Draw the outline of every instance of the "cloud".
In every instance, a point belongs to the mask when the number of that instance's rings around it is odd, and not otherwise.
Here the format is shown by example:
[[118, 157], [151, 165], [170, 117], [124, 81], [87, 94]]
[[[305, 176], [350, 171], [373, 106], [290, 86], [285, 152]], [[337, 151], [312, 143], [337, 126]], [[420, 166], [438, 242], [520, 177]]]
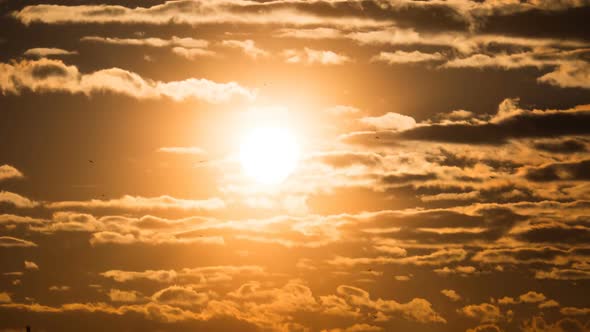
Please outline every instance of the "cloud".
[[24, 176], [19, 170], [12, 166], [6, 164], [0, 166], [0, 181], [7, 180], [5, 179], [10, 179], [23, 178]]
[[194, 268], [186, 268], [179, 270], [157, 270], [133, 271], [111, 270], [101, 273], [102, 277], [110, 278], [120, 283], [144, 279], [164, 283], [171, 283], [189, 280], [197, 280], [201, 283], [205, 284], [213, 282], [228, 281], [234, 277], [243, 275], [256, 276], [264, 275], [265, 271], [262, 267], [253, 265], [235, 266], [227, 265], [229, 266], [209, 266]]
[[336, 105], [325, 110], [327, 113], [339, 116], [341, 116], [358, 113], [361, 111], [357, 108], [353, 106], [345, 105]]
[[407, 281], [411, 280], [411, 276], [402, 275], [398, 275], [394, 276], [394, 278], [396, 281]]
[[317, 64], [326, 65], [341, 65], [348, 62], [352, 62], [352, 59], [345, 55], [336, 53], [332, 51], [326, 50], [318, 50], [312, 49], [305, 47], [303, 51], [291, 49], [283, 51], [283, 55], [287, 63], [301, 63], [309, 65]]
[[373, 127], [378, 130], [387, 130], [400, 131], [407, 130], [413, 128], [416, 124], [415, 119], [410, 116], [408, 116], [392, 112], [389, 112], [383, 115], [375, 117], [364, 117], [359, 120], [362, 123]]
[[375, 132], [357, 132], [341, 136], [342, 141], [360, 144], [379, 144], [397, 142], [401, 140], [408, 140], [429, 141], [460, 144], [500, 145], [509, 143], [509, 139], [542, 138], [577, 135], [590, 135], [590, 106], [584, 105], [564, 110], [526, 110], [518, 107], [516, 99], [506, 99], [500, 104], [497, 114], [487, 121], [480, 121], [476, 123], [455, 122], [451, 123], [419, 123], [415, 127], [399, 132], [379, 132], [380, 140], [374, 140]]
[[76, 51], [70, 51], [62, 49], [56, 48], [33, 48], [27, 50], [23, 53], [25, 56], [34, 57], [39, 57], [37, 58], [45, 57], [56, 56], [73, 55], [78, 54], [78, 52]]
[[503, 330], [498, 326], [494, 324], [482, 324], [484, 325], [480, 325], [474, 328], [467, 329], [466, 332], [502, 332]]
[[588, 160], [583, 160], [574, 162], [554, 163], [537, 167], [533, 167], [527, 168], [525, 176], [528, 180], [537, 182], [560, 181], [586, 181], [590, 180], [590, 172], [587, 171], [590, 169], [590, 159]]
[[539, 49], [552, 47], [565, 48], [581, 48], [586, 47], [590, 44], [582, 41], [563, 39], [536, 38], [516, 37], [494, 34], [473, 34], [461, 32], [423, 33], [417, 31], [413, 28], [385, 27], [381, 28], [363, 31], [357, 31], [339, 35], [346, 39], [350, 39], [362, 45], [416, 45], [446, 47], [452, 48], [456, 50], [461, 54], [471, 54], [485, 49], [492, 44], [515, 46], [523, 48], [535, 48]]
[[212, 56], [216, 54], [215, 52], [209, 50], [198, 48], [197, 48], [172, 47], [172, 52], [177, 55], [185, 58], [191, 60], [193, 60], [200, 57], [208, 56]]
[[467, 317], [473, 318], [478, 320], [483, 323], [492, 323], [500, 321], [504, 318], [500, 310], [500, 308], [492, 304], [486, 303], [482, 303], [478, 305], [468, 305], [457, 310], [457, 312]]
[[338, 328], [326, 330], [322, 330], [321, 332], [374, 332], [383, 331], [383, 328], [377, 326], [366, 324], [356, 324], [346, 328]]
[[24, 263], [24, 265], [25, 269], [30, 270], [39, 270], [39, 266], [34, 262], [25, 260]]
[[24, 60], [20, 62], [6, 63], [0, 63], [0, 92], [18, 94], [25, 89], [34, 92], [66, 92], [74, 94], [80, 93], [88, 95], [104, 92], [116, 93], [139, 99], [153, 99], [166, 97], [176, 101], [195, 99], [214, 104], [227, 102], [235, 98], [250, 100], [255, 98], [256, 92], [243, 87], [236, 82], [218, 83], [205, 79], [190, 78], [182, 81], [161, 82], [143, 78], [138, 74], [118, 68], [103, 69], [87, 74], [80, 73], [77, 67], [65, 64], [61, 61], [42, 58], [38, 60]]
[[32, 208], [40, 204], [39, 203], [31, 200], [18, 194], [6, 191], [0, 191], [0, 203], [4, 203], [13, 205], [18, 208]]
[[401, 51], [394, 52], [381, 52], [377, 55], [371, 58], [371, 61], [375, 61], [384, 62], [391, 65], [394, 64], [398, 64], [419, 63], [424, 62], [439, 61], [444, 59], [444, 57], [441, 53], [437, 52], [433, 53], [425, 53], [418, 51], [409, 52]]
[[560, 305], [557, 301], [553, 300], [548, 300], [543, 302], [538, 305], [538, 308], [543, 309], [548, 308], [552, 308], [559, 307]]
[[590, 315], [590, 308], [567, 307], [566, 307], [564, 307], [560, 309], [560, 313], [567, 316], [581, 316]]
[[590, 63], [583, 61], [569, 61], [561, 64], [553, 71], [542, 76], [537, 79], [538, 82], [544, 83], [564, 88], [577, 88], [590, 89]]
[[571, 269], [565, 268], [566, 269], [558, 268], [553, 268], [549, 271], [535, 271], [535, 279], [542, 279], [565, 280], [581, 280], [590, 279], [590, 270]]
[[213, 210], [220, 209], [225, 207], [225, 202], [218, 198], [214, 198], [203, 200], [180, 199], [169, 196], [150, 197], [146, 197], [126, 195], [118, 199], [102, 200], [93, 199], [88, 201], [70, 201], [54, 202], [46, 204], [46, 207], [50, 209], [69, 209], [74, 208], [97, 209], [105, 208], [131, 210], [175, 209], [184, 210]]
[[583, 152], [587, 151], [586, 144], [580, 141], [572, 139], [566, 139], [564, 140], [535, 142], [533, 146], [538, 150], [547, 152], [552, 153], [569, 154], [574, 153]]
[[108, 295], [111, 302], [118, 302], [129, 303], [138, 302], [141, 296], [142, 295], [135, 291], [125, 291], [117, 289], [110, 289]]
[[6, 292], [0, 292], [0, 303], [11, 303], [12, 301], [11, 296]]
[[534, 67], [539, 69], [546, 66], [555, 66], [562, 62], [562, 61], [555, 59], [540, 59], [535, 52], [522, 52], [524, 53], [506, 54], [507, 53], [493, 55], [481, 54], [476, 54], [463, 58], [456, 58], [448, 61], [440, 66], [443, 68], [484, 68], [489, 67], [505, 69], [506, 70], [527, 67]]
[[426, 300], [419, 298], [415, 298], [406, 303], [399, 303], [393, 300], [388, 300], [380, 299], [372, 300], [369, 293], [362, 289], [355, 287], [346, 285], [342, 285], [337, 287], [337, 294], [352, 306], [357, 306], [364, 307], [384, 313], [389, 314], [399, 315], [408, 320], [424, 323], [446, 323], [445, 319], [432, 309], [431, 303]]
[[580, 322], [574, 319], [568, 318], [561, 319], [553, 323], [546, 322], [544, 317], [536, 316], [528, 320], [523, 323], [522, 330], [524, 332], [587, 332], [589, 331], [588, 327], [584, 327]]
[[80, 40], [84, 42], [90, 42], [107, 44], [120, 45], [141, 46], [145, 46], [161, 48], [166, 47], [181, 47], [191, 49], [196, 48], [200, 49], [208, 47], [209, 43], [207, 40], [200, 39], [196, 39], [189, 37], [181, 37], [173, 36], [169, 39], [153, 38], [117, 38], [111, 37], [89, 36], [83, 36]]
[[419, 266], [433, 266], [447, 264], [453, 262], [463, 261], [467, 257], [467, 252], [462, 249], [443, 249], [424, 255], [410, 256], [398, 258], [385, 256], [352, 258], [352, 257], [337, 256], [334, 258], [327, 261], [331, 265], [352, 267], [350, 266], [373, 264], [407, 264]]
[[491, 248], [482, 250], [476, 253], [471, 259], [474, 261], [483, 263], [526, 264], [532, 264], [536, 263], [554, 265], [565, 265], [573, 261], [578, 261], [585, 258], [588, 254], [581, 248], [573, 247], [569, 250], [565, 250], [549, 246], [541, 247], [522, 247], [500, 248]]
[[534, 291], [530, 291], [526, 293], [521, 295], [520, 296], [519, 298], [521, 302], [526, 303], [535, 303], [542, 302], [546, 300], [546, 296], [544, 294], [535, 292]]
[[261, 57], [266, 57], [270, 55], [268, 52], [256, 46], [253, 40], [247, 39], [249, 40], [225, 40], [221, 42], [221, 45], [228, 47], [233, 48], [241, 49], [243, 53], [250, 57], [254, 59]]
[[34, 218], [26, 216], [21, 216], [9, 214], [1, 214], [0, 217], [0, 225], [14, 225], [21, 224], [40, 225], [46, 223], [46, 220], [37, 218]]
[[181, 37], [173, 36], [169, 39], [155, 38], [120, 38], [93, 36], [86, 36], [81, 38], [81, 42], [90, 42], [114, 45], [139, 46], [144, 46], [160, 48], [170, 48], [174, 54], [190, 59], [194, 59], [198, 57], [207, 56], [212, 56], [216, 54], [214, 51], [207, 49], [210, 43], [206, 40], [200, 39], [196, 39], [189, 37]]
[[33, 242], [21, 239], [8, 236], [0, 236], [0, 247], [5, 247], [3, 248], [10, 247], [36, 247], [37, 245]]
[[446, 266], [442, 268], [435, 269], [434, 272], [439, 275], [445, 276], [454, 275], [458, 275], [463, 277], [467, 277], [471, 275], [478, 274], [479, 272], [475, 267], [471, 266], [462, 266], [461, 265], [454, 267], [450, 268]]
[[196, 291], [189, 287], [174, 285], [161, 290], [155, 293], [152, 297], [154, 301], [171, 305], [175, 306], [186, 307], [190, 307], [199, 306], [204, 304], [210, 299], [206, 293], [200, 293]]
[[[371, 18], [322, 16], [294, 8], [273, 8], [271, 2], [267, 5], [249, 1], [235, 1], [231, 0], [194, 2], [189, 0], [181, 0], [179, 1], [169, 1], [149, 7], [139, 7], [131, 8], [115, 5], [88, 5], [74, 6], [52, 5], [37, 5], [27, 6], [13, 13], [13, 16], [23, 23], [28, 25], [32, 23], [58, 24], [69, 23], [100, 23], [151, 24], [160, 25], [173, 23], [197, 25], [206, 24], [244, 24], [248, 25], [263, 24], [275, 24], [291, 26], [301, 26], [320, 25], [347, 28], [376, 27], [389, 25], [390, 23], [372, 19]], [[258, 10], [260, 6], [268, 7], [263, 10]], [[254, 10], [248, 10], [250, 6]]]
[[70, 286], [64, 285], [53, 285], [48, 288], [48, 290], [54, 292], [63, 292], [68, 291], [72, 288]]
[[461, 296], [454, 290], [447, 289], [443, 289], [442, 291], [441, 289], [441, 293], [452, 301], [456, 302], [457, 301], [461, 300]]

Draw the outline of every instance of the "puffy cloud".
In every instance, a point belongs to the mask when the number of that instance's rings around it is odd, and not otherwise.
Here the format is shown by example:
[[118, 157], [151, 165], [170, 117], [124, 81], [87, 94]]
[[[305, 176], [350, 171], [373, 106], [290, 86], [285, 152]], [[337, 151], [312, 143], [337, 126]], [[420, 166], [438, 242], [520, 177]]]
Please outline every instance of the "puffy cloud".
[[179, 282], [185, 280], [197, 280], [201, 283], [205, 284], [207, 283], [232, 280], [233, 277], [243, 275], [254, 276], [263, 275], [265, 270], [261, 267], [252, 265], [236, 266], [209, 266], [194, 268], [186, 268], [179, 270], [156, 270], [134, 271], [111, 270], [101, 273], [102, 276], [109, 278], [121, 283], [135, 280], [144, 279], [164, 283], [168, 283]]
[[337, 288], [337, 292], [339, 296], [344, 298], [351, 306], [359, 306], [374, 310], [388, 314], [400, 315], [406, 319], [423, 323], [433, 322], [442, 323], [446, 323], [445, 319], [432, 309], [430, 302], [420, 298], [415, 298], [406, 303], [399, 303], [393, 300], [388, 300], [380, 299], [372, 300], [369, 293], [362, 289], [355, 287], [346, 285], [342, 285]]
[[546, 298], [544, 294], [532, 291], [530, 291], [526, 293], [521, 295], [520, 296], [519, 298], [521, 302], [526, 303], [537, 303], [546, 300]]
[[425, 53], [418, 51], [409, 52], [401, 51], [394, 52], [381, 52], [370, 60], [375, 61], [384, 62], [391, 65], [394, 64], [398, 64], [419, 63], [424, 62], [439, 61], [444, 59], [444, 57], [441, 53], [437, 52], [433, 53]]
[[181, 47], [177, 46], [172, 48], [172, 52], [177, 55], [185, 58], [191, 60], [193, 60], [200, 57], [209, 56], [214, 56], [216, 53], [210, 50], [199, 48], [189, 48]]
[[[300, 26], [323, 25], [346, 28], [361, 27], [376, 27], [389, 25], [390, 23], [368, 18], [334, 17], [321, 16], [294, 8], [272, 8], [273, 2], [266, 5], [251, 1], [233, 1], [233, 0], [197, 2], [187, 0], [169, 1], [149, 7], [140, 7], [130, 8], [117, 5], [89, 5], [73, 6], [51, 5], [37, 5], [27, 6], [12, 14], [25, 25], [38, 22], [48, 24], [71, 23], [132, 23], [155, 24], [159, 25], [172, 23], [197, 25], [202, 24], [274, 24]], [[261, 6], [266, 6], [265, 10], [257, 10]], [[247, 7], [254, 7], [249, 11]]]
[[78, 54], [78, 52], [74, 51], [70, 51], [62, 49], [56, 48], [33, 48], [27, 50], [23, 53], [25, 56], [34, 57], [43, 57], [58, 56], [71, 55]]
[[204, 304], [210, 299], [206, 293], [200, 293], [189, 287], [174, 285], [161, 290], [155, 293], [152, 297], [154, 301], [171, 305], [176, 306], [184, 307], [188, 307], [199, 306]]
[[503, 319], [503, 316], [500, 310], [500, 308], [492, 304], [486, 303], [482, 303], [478, 305], [468, 305], [464, 307], [457, 310], [460, 314], [468, 317], [476, 319], [483, 323], [490, 323], [497, 322]]
[[555, 70], [544, 75], [538, 78], [539, 82], [548, 84], [564, 88], [579, 88], [590, 89], [590, 63], [583, 61], [571, 61], [569, 62], [565, 62], [559, 65]]
[[6, 191], [0, 191], [0, 204], [4, 203], [13, 205], [18, 208], [31, 208], [39, 205], [39, 203], [29, 199], [25, 197], [18, 194]]
[[24, 177], [22, 173], [17, 169], [14, 167], [10, 165], [5, 164], [0, 166], [0, 181], [2, 181], [8, 179], [18, 178], [22, 178]]
[[463, 249], [440, 249], [429, 254], [423, 255], [412, 256], [397, 258], [399, 257], [388, 257], [384, 256], [356, 258], [338, 256], [328, 261], [329, 264], [339, 266], [350, 266], [372, 264], [408, 264], [420, 266], [428, 265], [433, 266], [447, 264], [453, 262], [463, 261], [467, 257], [467, 252]]
[[539, 304], [538, 306], [540, 309], [549, 308], [559, 307], [560, 305], [557, 301], [553, 300], [548, 300]]
[[339, 65], [353, 61], [348, 56], [341, 54], [336, 53], [332, 51], [326, 50], [317, 50], [305, 47], [302, 51], [292, 49], [286, 50], [282, 53], [287, 63], [301, 63], [311, 65], [315, 64], [328, 65]]
[[465, 277], [467, 277], [471, 275], [478, 274], [479, 272], [475, 267], [471, 266], [464, 266], [460, 265], [458, 266], [449, 268], [448, 266], [447, 266], [433, 270], [436, 274], [446, 276], [453, 275], [457, 275]]
[[590, 159], [588, 160], [584, 160], [572, 162], [557, 163], [553, 163], [537, 167], [533, 167], [527, 168], [525, 176], [528, 180], [540, 182], [553, 181], [586, 181], [590, 180], [590, 175], [588, 171], [590, 168]]
[[0, 292], [0, 303], [11, 303], [12, 301], [11, 297], [9, 296], [11, 295], [6, 292]]
[[25, 269], [32, 270], [39, 270], [39, 266], [34, 262], [25, 260], [24, 263], [24, 265]]
[[543, 141], [535, 142], [533, 146], [535, 149], [547, 152], [554, 153], [568, 154], [573, 153], [583, 152], [587, 151], [586, 144], [577, 140], [571, 139], [564, 139], [566, 140], [548, 141]]
[[121, 94], [140, 99], [168, 97], [176, 101], [195, 99], [211, 103], [220, 103], [227, 102], [235, 98], [250, 100], [255, 99], [255, 92], [244, 87], [235, 82], [218, 83], [205, 79], [190, 78], [182, 81], [163, 82], [146, 79], [135, 73], [118, 68], [103, 69], [87, 74], [80, 73], [77, 67], [65, 64], [61, 61], [43, 58], [38, 60], [24, 60], [20, 62], [6, 63], [0, 63], [0, 92], [17, 94], [24, 90], [30, 90], [34, 92], [68, 92], [74, 94], [81, 93], [89, 95], [101, 92], [109, 92]]
[[322, 332], [374, 332], [383, 331], [383, 328], [377, 326], [366, 324], [356, 324], [346, 328], [338, 328], [326, 330], [322, 330]]
[[108, 295], [112, 303], [113, 302], [118, 302], [131, 303], [139, 301], [141, 295], [138, 292], [134, 291], [125, 291], [117, 289], [110, 289]]
[[407, 130], [413, 128], [416, 124], [415, 119], [409, 116], [404, 115], [392, 112], [389, 112], [381, 116], [373, 117], [364, 117], [360, 119], [361, 123], [371, 126], [379, 130], [389, 130], [400, 131]]
[[249, 40], [225, 40], [221, 42], [221, 45], [233, 48], [241, 49], [243, 53], [250, 57], [254, 59], [261, 57], [266, 57], [270, 55], [268, 52], [256, 46], [253, 40], [247, 39]]
[[524, 52], [523, 53], [505, 54], [507, 53], [493, 55], [481, 54], [474, 54], [464, 58], [456, 58], [448, 61], [440, 66], [444, 68], [484, 68], [488, 67], [499, 68], [506, 70], [527, 67], [532, 67], [541, 68], [547, 66], [554, 66], [559, 64], [563, 61], [556, 59], [540, 59], [535, 52]]
[[560, 313], [567, 316], [581, 316], [590, 315], [590, 308], [567, 307], [566, 307], [564, 307], [560, 309]]
[[502, 332], [503, 330], [498, 326], [494, 324], [482, 324], [484, 325], [480, 325], [474, 328], [467, 329], [466, 332]]
[[460, 295], [454, 290], [448, 289], [443, 289], [442, 291], [441, 289], [441, 294], [442, 294], [448, 298], [452, 301], [458, 301], [462, 299]]
[[578, 321], [574, 319], [568, 318], [561, 319], [553, 323], [548, 323], [543, 317], [539, 316], [535, 316], [529, 320], [525, 321], [522, 327], [522, 332], [586, 332], [590, 330], [586, 327], [585, 327]]
[[535, 279], [543, 279], [566, 280], [579, 280], [590, 279], [590, 270], [571, 269], [565, 268], [557, 268], [555, 267], [548, 271], [535, 271]]
[[465, 144], [480, 144], [499, 145], [508, 143], [512, 139], [539, 138], [590, 134], [590, 106], [584, 105], [565, 110], [526, 110], [518, 107], [515, 99], [507, 99], [499, 105], [498, 113], [488, 121], [479, 121], [475, 123], [454, 122], [450, 123], [422, 123], [401, 132], [379, 132], [380, 140], [374, 140], [376, 132], [358, 132], [347, 134], [341, 138], [345, 141], [369, 145], [397, 142], [401, 140], [413, 140]]
[[1, 214], [0, 217], [0, 225], [15, 225], [19, 224], [40, 225], [46, 223], [47, 221], [43, 219], [29, 217], [27, 216], [23, 216], [8, 214]]
[[516, 247], [512, 248], [495, 248], [485, 249], [478, 252], [472, 257], [473, 261], [485, 263], [497, 263], [520, 264], [542, 263], [546, 264], [565, 265], [570, 260], [575, 249], [569, 251], [551, 247]]
[[394, 276], [394, 278], [396, 281], [407, 281], [411, 280], [411, 276], [403, 275], [398, 275]]

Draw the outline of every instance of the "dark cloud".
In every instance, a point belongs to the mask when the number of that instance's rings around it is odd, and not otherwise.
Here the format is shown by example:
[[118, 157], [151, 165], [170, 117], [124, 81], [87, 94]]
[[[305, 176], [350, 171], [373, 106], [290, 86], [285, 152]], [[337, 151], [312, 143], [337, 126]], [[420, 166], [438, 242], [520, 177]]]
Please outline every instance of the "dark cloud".
[[527, 169], [525, 176], [528, 180], [539, 182], [556, 181], [583, 181], [590, 180], [590, 160], [584, 160], [579, 162], [559, 163], [550, 164], [545, 166]]
[[558, 153], [567, 154], [587, 151], [586, 146], [587, 145], [582, 142], [576, 140], [568, 139], [563, 141], [553, 142], [538, 142], [533, 145], [535, 149], [547, 152], [554, 153]]
[[479, 125], [461, 124], [439, 125], [440, 124], [421, 126], [399, 133], [398, 137], [402, 139], [469, 144], [484, 144], [499, 145], [507, 143], [509, 139], [563, 136], [564, 135], [590, 135], [590, 111], [580, 111], [573, 113], [520, 114], [506, 118], [496, 123], [488, 123]]

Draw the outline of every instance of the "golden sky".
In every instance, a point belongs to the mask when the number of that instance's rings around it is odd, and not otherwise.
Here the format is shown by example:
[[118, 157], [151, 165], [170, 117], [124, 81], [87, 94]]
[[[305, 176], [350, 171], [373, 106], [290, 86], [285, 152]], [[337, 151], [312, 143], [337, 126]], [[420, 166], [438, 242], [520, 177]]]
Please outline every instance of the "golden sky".
[[0, 332], [21, 331], [29, 324], [33, 331], [286, 331], [351, 332], [395, 331], [440, 332], [590, 332], [590, 9], [587, 0], [271, 0], [75, 0], [0, 1]]

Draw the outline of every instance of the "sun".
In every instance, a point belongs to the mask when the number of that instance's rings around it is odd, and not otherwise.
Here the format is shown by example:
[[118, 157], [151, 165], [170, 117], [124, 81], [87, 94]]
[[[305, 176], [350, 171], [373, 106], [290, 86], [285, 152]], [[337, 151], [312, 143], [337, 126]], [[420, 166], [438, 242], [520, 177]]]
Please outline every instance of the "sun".
[[239, 156], [241, 164], [245, 174], [262, 184], [270, 185], [282, 183], [295, 169], [299, 158], [299, 146], [295, 137], [288, 129], [277, 127], [261, 127], [251, 131], [242, 139]]

